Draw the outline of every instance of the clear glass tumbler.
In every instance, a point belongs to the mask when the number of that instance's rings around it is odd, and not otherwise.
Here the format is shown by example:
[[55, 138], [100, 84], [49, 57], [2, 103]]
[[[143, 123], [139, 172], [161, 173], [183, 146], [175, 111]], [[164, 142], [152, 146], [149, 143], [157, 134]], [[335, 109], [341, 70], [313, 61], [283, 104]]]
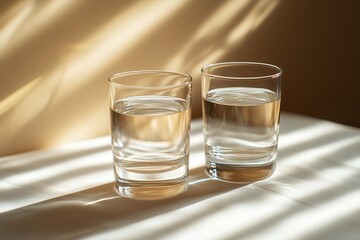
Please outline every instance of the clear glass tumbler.
[[225, 62], [208, 65], [202, 68], [201, 78], [202, 92], [203, 127], [205, 146], [206, 169], [211, 176], [226, 181], [242, 183], [247, 183], [264, 179], [272, 175], [275, 169], [275, 164], [278, 148], [279, 120], [280, 114], [281, 80], [282, 70], [278, 67], [270, 64], [251, 62]]
[[110, 90], [111, 134], [113, 158], [114, 159], [115, 185], [120, 194], [127, 197], [144, 200], [161, 199], [173, 196], [183, 191], [187, 188], [191, 115], [191, 103], [192, 77], [183, 73], [155, 70], [141, 70], [119, 73], [109, 77]]

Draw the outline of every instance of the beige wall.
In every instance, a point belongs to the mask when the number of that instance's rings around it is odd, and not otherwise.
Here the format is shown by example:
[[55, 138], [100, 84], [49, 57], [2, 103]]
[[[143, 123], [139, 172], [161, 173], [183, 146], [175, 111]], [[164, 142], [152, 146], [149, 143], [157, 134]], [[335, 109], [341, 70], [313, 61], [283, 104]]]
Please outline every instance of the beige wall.
[[360, 92], [359, 75], [357, 69], [359, 65], [359, 1], [333, 0], [326, 1], [298, 0], [294, 1], [276, 0], [231, 0], [227, 1], [213, 0], [187, 0], [99, 1], [95, 0], [81, 1], [64, 0], [58, 1], [0, 1], [0, 156], [31, 150], [44, 148], [68, 142], [109, 134], [107, 90], [107, 78], [115, 72], [139, 69], [166, 69], [187, 72], [194, 77], [193, 117], [200, 117], [200, 88], [199, 77], [200, 69], [204, 64], [222, 61], [260, 61], [280, 65], [284, 70], [282, 109], [360, 127], [360, 113], [358, 105]]

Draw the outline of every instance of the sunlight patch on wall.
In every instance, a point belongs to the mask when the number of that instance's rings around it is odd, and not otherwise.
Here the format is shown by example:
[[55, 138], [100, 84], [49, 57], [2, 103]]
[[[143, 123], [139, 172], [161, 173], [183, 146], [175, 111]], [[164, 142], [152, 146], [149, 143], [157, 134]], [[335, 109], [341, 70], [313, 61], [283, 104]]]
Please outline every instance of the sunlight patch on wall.
[[[110, 121], [104, 121], [104, 113], [103, 115], [104, 110], [102, 105], [99, 104], [97, 105], [86, 106], [86, 114], [87, 114], [86, 118], [83, 116], [73, 116], [70, 121], [66, 121], [60, 126], [55, 135], [47, 140], [46, 146], [55, 146], [59, 144], [59, 142], [77, 141], [80, 136], [85, 136], [85, 138], [88, 138], [89, 134], [93, 134], [102, 135], [97, 129], [102, 128], [98, 126], [102, 126], [105, 125], [110, 127]], [[85, 119], [89, 117], [91, 115], [91, 120]]]
[[244, 41], [246, 36], [256, 29], [269, 15], [274, 9], [277, 5], [279, 1], [272, 0], [274, 1], [260, 1], [245, 15], [244, 19], [239, 22], [239, 23], [232, 31], [228, 36], [222, 46], [218, 48], [209, 55], [206, 59], [206, 63], [211, 63], [215, 62], [235, 47], [236, 47]]
[[[162, 59], [169, 54], [146, 57], [154, 60], [155, 65], [161, 63], [164, 68], [173, 69], [181, 69], [195, 77], [200, 73], [200, 69], [204, 64], [217, 61], [230, 52], [245, 39], [246, 35], [260, 26], [275, 8], [279, 1], [225, 1], [220, 4], [215, 2], [211, 8], [202, 10], [209, 11], [208, 16], [192, 26], [181, 26], [182, 22], [172, 21], [199, 4], [188, 4], [192, 1], [135, 1], [125, 5], [118, 4], [119, 10], [108, 15], [100, 15], [106, 13], [108, 7], [101, 8], [99, 21], [94, 21], [82, 32], [77, 32], [76, 36], [68, 35], [63, 38], [53, 35], [57, 26], [62, 28], [61, 35], [83, 30], [77, 26], [68, 30], [66, 24], [72, 24], [72, 19], [76, 20], [77, 12], [81, 7], [86, 6], [86, 1], [61, 0], [63, 1], [26, 1], [17, 3], [6, 12], [0, 19], [4, 23], [0, 33], [0, 43], [11, 40], [10, 46], [0, 49], [0, 60], [6, 61], [7, 56], [13, 56], [10, 63], [18, 64], [24, 74], [15, 74], [13, 79], [20, 80], [12, 87], [11, 91], [23, 85], [23, 87], [14, 92], [6, 92], [9, 96], [0, 104], [1, 126], [4, 136], [0, 141], [9, 146], [23, 146], [19, 151], [73, 141], [105, 134], [107, 124], [104, 108], [106, 95], [101, 96], [100, 92], [105, 92], [106, 78], [105, 73], [114, 66], [130, 66], [136, 57], [141, 58], [143, 49], [157, 42], [153, 39], [159, 38], [159, 45], [165, 42], [163, 33], [167, 31], [167, 27], [174, 28], [178, 26], [193, 28], [188, 36], [181, 37], [176, 43], [170, 43], [163, 52], [170, 51], [170, 58]], [[20, 59], [26, 47], [33, 50], [26, 53], [26, 59]], [[91, 96], [100, 86], [99, 95]], [[126, 65], [129, 55], [132, 60], [131, 64]], [[34, 68], [30, 64], [34, 55]], [[39, 56], [35, 56], [39, 51], [44, 51]], [[49, 127], [49, 132], [44, 131], [44, 127]], [[71, 20], [63, 23], [68, 16]], [[155, 36], [159, 31], [161, 36]], [[37, 48], [30, 48], [35, 44]], [[150, 39], [151, 43], [146, 42]]]
[[[248, 34], [260, 26], [273, 11], [280, 1], [260, 1], [255, 3], [249, 0], [247, 1], [228, 1], [200, 26], [198, 31], [190, 41], [185, 46], [180, 53], [169, 60], [168, 68], [174, 68], [186, 65], [190, 74], [195, 75], [199, 73], [199, 69], [206, 64], [217, 62], [220, 59], [235, 47], [238, 47]], [[191, 65], [187, 65], [188, 59], [189, 54], [197, 50], [196, 46], [201, 44], [202, 42], [203, 44], [202, 48], [206, 50], [198, 55], [198, 61]], [[228, 33], [223, 31], [224, 28], [230, 25], [238, 17], [240, 13], [242, 17], [238, 22], [240, 22]], [[222, 36], [225, 32], [227, 35]], [[249, 7], [250, 11], [247, 11]]]
[[[34, 9], [34, 1], [22, 1], [24, 2], [19, 2], [13, 6], [1, 17], [0, 22], [0, 26], [3, 26], [0, 30], [0, 46], [7, 46], [6, 48], [2, 47], [0, 50], [5, 51], [14, 43], [8, 44], [9, 40], [18, 39], [13, 36], [18, 33], [20, 28], [30, 16]], [[4, 54], [0, 54], [0, 58], [5, 56], [2, 55]]]
[[[121, 56], [132, 50], [135, 45], [142, 41], [142, 37], [155, 29], [156, 27], [174, 14], [187, 1], [151, 1], [147, 2], [141, 1], [131, 7], [117, 16], [91, 36], [78, 43], [70, 48], [70, 53], [67, 58], [65, 78], [68, 83], [66, 83], [66, 89], [61, 92], [66, 93], [62, 98], [76, 90], [86, 83], [88, 79], [108, 66]], [[157, 13], [162, 12], [162, 14]]]
[[[0, 60], [5, 59], [10, 53], [26, 43], [35, 36], [42, 32], [46, 31], [47, 28], [51, 27], [52, 23], [63, 17], [62, 13], [66, 13], [77, 4], [82, 1], [62, 0], [60, 1], [49, 1], [43, 2], [25, 1], [15, 7], [4, 15], [3, 21], [8, 22], [0, 32], [0, 36], [3, 34], [9, 38], [11, 37], [11, 44], [6, 47], [0, 49]], [[17, 37], [14, 37], [15, 33]]]
[[[182, 50], [171, 59], [170, 58], [167, 67], [168, 69], [175, 68], [181, 66], [186, 65], [187, 57], [191, 51], [194, 51], [194, 46], [202, 42], [206, 45], [206, 40], [210, 38], [218, 39], [218, 40], [223, 38], [217, 34], [238, 14], [238, 12], [252, 1], [248, 0], [242, 1], [230, 1], [224, 2], [224, 4], [212, 14], [209, 18], [205, 20], [203, 24], [199, 26], [198, 31], [194, 35], [186, 44]], [[212, 59], [218, 57], [219, 53], [214, 54], [214, 52], [223, 52], [223, 46], [219, 45], [220, 46], [214, 46], [208, 50], [208, 54], [216, 55], [208, 59], [203, 59], [196, 67], [195, 65], [193, 69], [199, 70], [200, 65]], [[200, 49], [196, 49], [197, 51]]]
[[[10, 112], [0, 120], [6, 130], [6, 135], [16, 137], [19, 132], [45, 109], [51, 99], [54, 107], [58, 107], [70, 96], [74, 96], [86, 84], [111, 64], [130, 51], [148, 34], [186, 5], [187, 1], [178, 1], [174, 2], [166, 1], [139, 1], [110, 19], [99, 28], [94, 29], [90, 35], [86, 35], [77, 43], [66, 47], [66, 51], [56, 66], [39, 79], [18, 90], [0, 104], [0, 113]], [[7, 54], [38, 34], [45, 31], [57, 20], [62, 18], [70, 10], [76, 9], [72, 1], [55, 1], [45, 3], [40, 6], [33, 7], [28, 18], [23, 17], [26, 22], [22, 24], [17, 24], [18, 29], [11, 30], [18, 35], [12, 44], [12, 48], [7, 50]], [[86, 117], [92, 121], [85, 120], [83, 116], [74, 115], [71, 121], [65, 121], [49, 135], [47, 142], [41, 145], [48, 146], [73, 140], [83, 136], [94, 134], [94, 126], [101, 126], [104, 121], [104, 116], [100, 115], [102, 104], [92, 105]], [[8, 143], [12, 139], [2, 139]], [[105, 77], [101, 81], [107, 82]], [[3, 51], [2, 57], [6, 56]], [[27, 29], [20, 32], [23, 28]]]
[[240, 40], [246, 35], [252, 31], [256, 30], [259, 26], [259, 25], [265, 21], [268, 16], [272, 13], [275, 8], [279, 3], [279, 0], [275, 0], [271, 1], [259, 1], [240, 23], [234, 28], [228, 36], [226, 40], [227, 45], [232, 45], [236, 43]]
[[38, 85], [40, 81], [40, 77], [38, 77], [28, 83], [24, 86], [19, 89], [15, 92], [10, 95], [0, 102], [0, 116], [4, 114], [12, 108], [14, 107], [20, 102]]
[[[46, 75], [38, 77], [31, 81], [26, 85], [15, 92], [2, 101], [0, 103], [0, 123], [3, 130], [2, 134], [8, 138], [0, 138], [0, 146], [5, 148], [9, 142], [11, 142], [17, 135], [19, 133], [47, 107], [49, 103], [55, 96], [58, 88], [61, 71], [57, 72], [51, 72], [50, 76]], [[45, 127], [46, 123], [42, 126]]]
[[[187, 1], [179, 1], [175, 2], [165, 1], [151, 1], [149, 2], [138, 2], [115, 17], [100, 29], [99, 29], [91, 36], [87, 37], [78, 43], [69, 47], [69, 54], [65, 57], [63, 67], [65, 72], [59, 93], [56, 99], [59, 102], [78, 91], [82, 87], [89, 82], [88, 80], [93, 78], [93, 76], [102, 71], [122, 56], [132, 50], [134, 46], [143, 40], [143, 37], [148, 34], [169, 18], [184, 5]], [[70, 125], [61, 127], [67, 127], [65, 131], [59, 132], [55, 139], [49, 139], [48, 144], [56, 144], [56, 142], [67, 141], [78, 136], [83, 136], [97, 124], [108, 124], [103, 121], [104, 117], [100, 116], [102, 105], [92, 106], [92, 110], [89, 111], [87, 115], [92, 116], [92, 121], [86, 121], [82, 118], [73, 119]], [[98, 80], [106, 82], [106, 75], [104, 78]], [[159, 10], [165, 14], [158, 14]]]

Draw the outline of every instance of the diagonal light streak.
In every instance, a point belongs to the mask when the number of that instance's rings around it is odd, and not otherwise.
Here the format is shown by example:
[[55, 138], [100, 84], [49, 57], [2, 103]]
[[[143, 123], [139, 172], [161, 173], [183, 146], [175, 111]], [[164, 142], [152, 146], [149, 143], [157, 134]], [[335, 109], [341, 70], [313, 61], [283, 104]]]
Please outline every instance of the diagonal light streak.
[[[171, 60], [170, 58], [166, 67], [171, 69], [179, 66], [185, 65], [186, 59], [190, 51], [192, 51], [195, 45], [199, 42], [205, 41], [210, 35], [214, 35], [217, 33], [233, 19], [242, 8], [251, 3], [252, 2], [248, 0], [242, 1], [228, 1], [222, 4], [222, 6], [215, 12], [200, 26], [198, 31], [194, 35], [186, 44], [183, 48], [181, 52], [177, 53]], [[193, 67], [198, 69], [203, 62], [198, 65]], [[211, 62], [211, 59], [205, 60], [204, 58], [204, 62]], [[225, 46], [219, 46], [218, 50], [221, 49]]]
[[[8, 42], [14, 38], [16, 42], [17, 37], [14, 37], [15, 34], [19, 34], [19, 30], [21, 27], [30, 16], [33, 11], [35, 6], [33, 1], [23, 1], [16, 4], [7, 12], [1, 17], [0, 22], [0, 26], [2, 26], [0, 29], [0, 46], [6, 46], [8, 47], [0, 49], [1, 50], [7, 50], [9, 46], [11, 48], [13, 41], [9, 45]], [[1, 54], [0, 57], [1, 59]]]
[[[62, 0], [60, 1], [46, 1], [42, 2], [30, 1], [23, 1], [27, 4], [20, 5], [9, 13], [3, 21], [9, 21], [2, 30], [0, 34], [4, 34], [8, 38], [16, 34], [16, 37], [11, 37], [11, 44], [6, 47], [0, 49], [0, 61], [6, 59], [8, 55], [12, 53], [12, 52], [25, 44], [40, 33], [45, 31], [53, 25], [51, 24], [62, 18], [64, 12], [67, 13], [82, 1]], [[12, 19], [15, 15], [16, 17]], [[5, 41], [6, 38], [2, 40]]]
[[[62, 98], [66, 97], [86, 83], [89, 78], [98, 72], [104, 69], [121, 57], [133, 49], [138, 43], [142, 41], [144, 36], [153, 31], [160, 24], [169, 18], [184, 5], [188, 1], [139, 1], [113, 19], [92, 35], [82, 40], [80, 45], [75, 45], [69, 48], [73, 51], [67, 57], [67, 67], [64, 79], [68, 79], [63, 85], [64, 88]], [[163, 14], [158, 14], [160, 8]]]
[[25, 98], [39, 83], [41, 78], [39, 77], [38, 77], [28, 83], [9, 96], [4, 99], [5, 100], [0, 101], [0, 116], [2, 115], [12, 108]]

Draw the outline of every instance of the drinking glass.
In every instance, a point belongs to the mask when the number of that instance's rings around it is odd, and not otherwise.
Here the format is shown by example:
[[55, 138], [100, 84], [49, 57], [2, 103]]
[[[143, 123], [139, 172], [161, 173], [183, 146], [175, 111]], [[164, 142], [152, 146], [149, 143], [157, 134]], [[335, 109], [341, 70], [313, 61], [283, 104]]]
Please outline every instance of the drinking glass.
[[116, 188], [121, 195], [132, 198], [146, 200], [161, 199], [173, 196], [185, 190], [187, 185], [191, 115], [191, 102], [192, 78], [188, 74], [176, 72], [156, 70], [141, 70], [118, 73], [109, 78], [110, 89], [111, 137]]
[[210, 64], [202, 68], [201, 72], [203, 125], [205, 145], [206, 171], [212, 176], [221, 180], [242, 183], [248, 183], [267, 178], [272, 175], [275, 169], [278, 144], [282, 70], [278, 67], [270, 64], [253, 62], [224, 62], [222, 63]]

